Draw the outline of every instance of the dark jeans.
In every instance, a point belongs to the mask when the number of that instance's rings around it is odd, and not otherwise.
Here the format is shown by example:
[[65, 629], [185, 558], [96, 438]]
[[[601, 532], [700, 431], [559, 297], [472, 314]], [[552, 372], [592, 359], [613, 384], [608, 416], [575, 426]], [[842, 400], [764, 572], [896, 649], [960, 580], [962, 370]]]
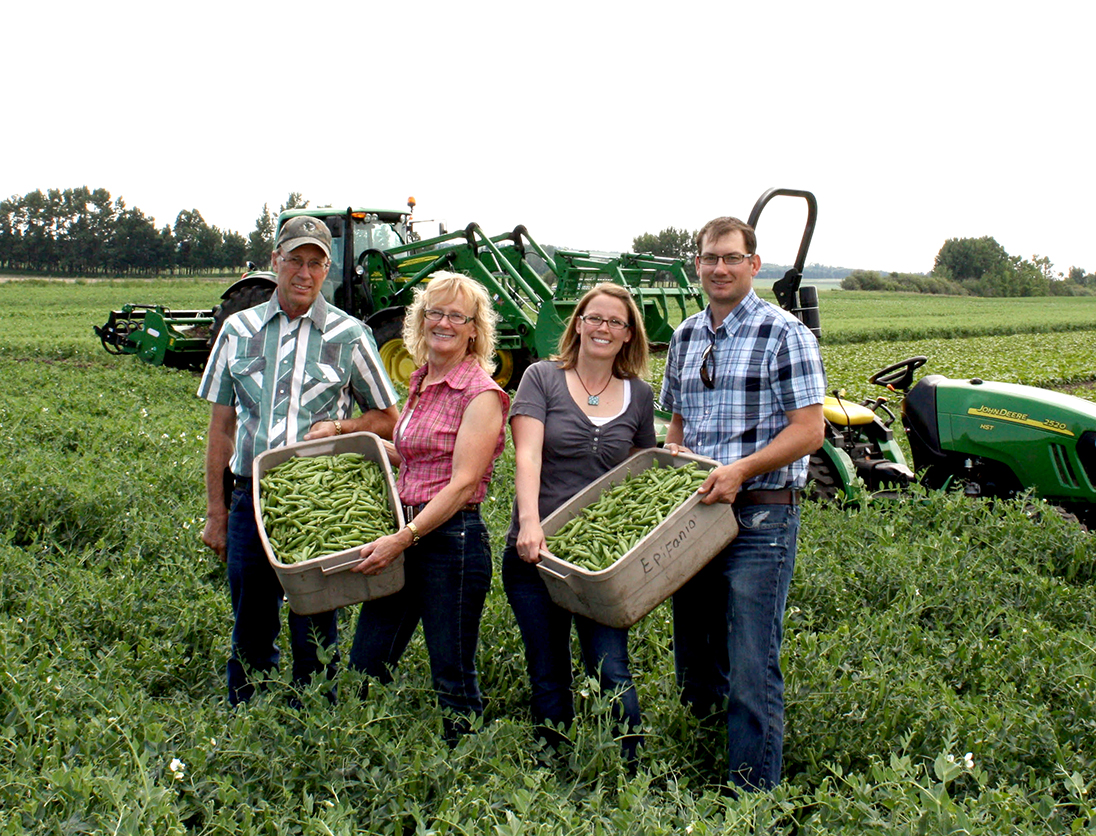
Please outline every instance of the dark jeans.
[[800, 516], [798, 507], [778, 505], [748, 505], [736, 510], [740, 532], [731, 543], [673, 596], [675, 666], [683, 700], [701, 718], [726, 705], [730, 780], [744, 789], [769, 789], [780, 782], [784, 725], [784, 687], [779, 658], [785, 605], [794, 567]]
[[[250, 700], [256, 687], [248, 679], [248, 672], [264, 674], [277, 669], [280, 655], [276, 643], [280, 627], [280, 609], [284, 594], [275, 572], [263, 550], [254, 515], [251, 491], [238, 488], [233, 491], [227, 531], [227, 569], [234, 620], [231, 652], [227, 667], [228, 698], [232, 705]], [[337, 645], [337, 611], [303, 617], [290, 611], [288, 618], [292, 659], [292, 680], [297, 685], [307, 684], [313, 675], [324, 669], [317, 652], [318, 646], [329, 647]], [[327, 679], [334, 679], [337, 667], [337, 652], [327, 667]]]
[[[523, 638], [527, 668], [530, 680], [532, 709], [537, 723], [569, 726], [574, 716], [571, 686], [573, 675], [570, 647], [570, 632], [573, 621], [578, 635], [585, 669], [588, 675], [597, 677], [603, 691], [613, 696], [612, 709], [617, 722], [627, 728], [622, 738], [622, 750], [626, 759], [635, 759], [642, 719], [637, 694], [631, 677], [627, 645], [629, 630], [607, 627], [580, 615], [574, 615], [553, 602], [537, 567], [522, 560], [513, 546], [504, 551], [502, 563], [503, 585]], [[554, 744], [559, 740], [558, 733], [545, 728], [545, 738]]]
[[488, 533], [478, 511], [459, 511], [447, 522], [422, 537], [421, 542], [405, 551], [405, 586], [394, 594], [363, 602], [350, 655], [350, 665], [383, 683], [392, 682], [392, 670], [396, 667], [420, 621], [430, 661], [432, 681], [440, 706], [447, 712], [446, 733], [449, 738], [467, 728], [469, 715], [482, 715], [483, 707], [475, 664], [480, 623], [492, 573]]

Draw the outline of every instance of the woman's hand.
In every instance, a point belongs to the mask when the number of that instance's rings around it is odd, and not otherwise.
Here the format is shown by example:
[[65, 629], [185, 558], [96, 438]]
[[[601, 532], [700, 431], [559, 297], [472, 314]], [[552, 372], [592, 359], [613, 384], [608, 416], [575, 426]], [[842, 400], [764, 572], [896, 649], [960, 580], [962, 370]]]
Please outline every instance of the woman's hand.
[[540, 553], [541, 548], [547, 550], [544, 534], [541, 526], [538, 522], [524, 525], [520, 527], [516, 545], [517, 552], [520, 558], [527, 563], [534, 564], [541, 562]]
[[379, 573], [389, 566], [397, 556], [409, 546], [408, 537], [404, 532], [411, 533], [406, 529], [402, 529], [396, 533], [382, 537], [362, 547], [360, 551], [362, 562], [351, 568], [351, 571], [369, 575], [374, 575]]

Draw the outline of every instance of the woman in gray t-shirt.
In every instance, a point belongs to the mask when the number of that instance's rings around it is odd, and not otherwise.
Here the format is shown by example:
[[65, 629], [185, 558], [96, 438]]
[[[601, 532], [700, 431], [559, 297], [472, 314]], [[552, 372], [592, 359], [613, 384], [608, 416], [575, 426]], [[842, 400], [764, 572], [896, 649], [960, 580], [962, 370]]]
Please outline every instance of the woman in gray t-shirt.
[[531, 686], [533, 714], [553, 746], [562, 739], [554, 727], [569, 726], [574, 716], [569, 632], [574, 622], [587, 674], [599, 678], [603, 690], [617, 696], [613, 703], [616, 718], [626, 726], [621, 749], [628, 760], [635, 758], [642, 718], [628, 660], [627, 629], [610, 628], [554, 605], [536, 566], [545, 543], [540, 521], [586, 486], [639, 449], [655, 446], [652, 388], [644, 381], [648, 358], [647, 339], [638, 307], [625, 287], [605, 282], [594, 287], [580, 300], [561, 339], [558, 357], [532, 365], [524, 374], [511, 407], [510, 418], [516, 454], [515, 503], [502, 561], [503, 585], [522, 634]]

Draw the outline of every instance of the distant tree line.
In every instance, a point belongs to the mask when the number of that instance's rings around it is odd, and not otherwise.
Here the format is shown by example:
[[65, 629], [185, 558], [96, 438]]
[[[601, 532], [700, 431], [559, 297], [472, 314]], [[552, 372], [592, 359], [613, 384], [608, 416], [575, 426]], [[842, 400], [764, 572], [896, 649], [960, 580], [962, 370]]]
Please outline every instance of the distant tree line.
[[893, 290], [926, 293], [991, 297], [1074, 296], [1096, 294], [1096, 276], [1079, 267], [1071, 267], [1067, 275], [1057, 272], [1048, 258], [1035, 256], [1031, 260], [1009, 255], [993, 237], [987, 236], [979, 238], [953, 238], [946, 241], [936, 257], [931, 274], [885, 273], [856, 270], [842, 281], [842, 288], [854, 290]]
[[[803, 267], [803, 277], [817, 279], [842, 279], [841, 287], [850, 290], [900, 291], [935, 294], [1008, 297], [1062, 295], [1096, 295], [1096, 275], [1074, 266], [1065, 274], [1057, 273], [1048, 258], [1035, 256], [1030, 260], [1008, 254], [996, 240], [989, 236], [980, 238], [954, 238], [946, 241], [936, 257], [933, 270], [930, 274], [871, 271], [813, 264]], [[696, 233], [669, 227], [655, 234], [643, 233], [633, 239], [633, 252], [644, 253], [683, 259], [691, 278], [695, 280]], [[774, 279], [782, 277], [790, 267], [764, 263], [757, 278]]]
[[[249, 237], [207, 224], [197, 209], [179, 211], [174, 224], [159, 227], [138, 208], [128, 208], [122, 198], [114, 200], [107, 190], [82, 187], [73, 189], [38, 191], [0, 201], [0, 271], [45, 275], [126, 276], [192, 275], [208, 272], [242, 269], [248, 260], [264, 266], [269, 262], [276, 216], [265, 204]], [[308, 206], [298, 193], [292, 193], [283, 209]]]

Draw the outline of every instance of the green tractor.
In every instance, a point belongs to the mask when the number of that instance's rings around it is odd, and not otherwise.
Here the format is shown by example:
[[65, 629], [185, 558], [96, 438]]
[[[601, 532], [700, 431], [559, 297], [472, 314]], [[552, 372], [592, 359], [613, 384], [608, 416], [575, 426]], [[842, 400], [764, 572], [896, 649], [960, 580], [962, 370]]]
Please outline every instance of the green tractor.
[[[673, 331], [671, 322], [703, 307], [703, 297], [688, 277], [682, 260], [627, 253], [612, 255], [557, 249], [550, 254], [532, 239], [523, 225], [498, 236], [487, 236], [477, 224], [423, 240], [416, 232], [409, 212], [362, 209], [303, 208], [280, 213], [277, 229], [288, 219], [302, 214], [324, 220], [333, 235], [332, 265], [322, 292], [331, 303], [363, 320], [371, 328], [387, 371], [394, 381], [406, 384], [414, 367], [401, 339], [404, 311], [413, 299], [413, 290], [439, 269], [466, 273], [485, 285], [500, 316], [496, 379], [502, 386], [513, 389], [530, 362], [553, 353], [567, 320], [582, 294], [596, 283], [608, 280], [627, 286], [642, 311], [649, 338], [655, 346], [667, 343]], [[276, 286], [273, 272], [252, 269], [222, 293], [221, 303], [209, 311], [172, 311], [161, 306], [129, 305], [111, 313], [106, 325], [94, 328], [108, 352], [135, 355], [152, 364], [201, 369], [221, 324], [230, 314], [267, 300]]]
[[[823, 404], [826, 429], [824, 445], [809, 458], [809, 494], [818, 500], [841, 499], [856, 504], [867, 496], [895, 497], [916, 481], [933, 490], [961, 489], [966, 495], [1006, 499], [1028, 492], [1075, 516], [1090, 529], [1096, 528], [1096, 403], [1037, 387], [987, 381], [975, 376], [961, 380], [928, 374], [914, 384], [914, 374], [928, 359], [916, 355], [875, 372], [867, 381], [901, 398], [900, 417], [914, 462], [911, 469], [891, 429], [897, 418], [886, 395], [853, 403], [838, 389]], [[779, 195], [804, 198], [808, 206], [807, 221], [795, 266], [772, 287], [779, 303], [819, 334], [817, 293], [814, 288], [799, 286], [818, 207], [811, 192], [772, 188], [757, 201], [748, 221], [755, 229], [766, 202]]]

